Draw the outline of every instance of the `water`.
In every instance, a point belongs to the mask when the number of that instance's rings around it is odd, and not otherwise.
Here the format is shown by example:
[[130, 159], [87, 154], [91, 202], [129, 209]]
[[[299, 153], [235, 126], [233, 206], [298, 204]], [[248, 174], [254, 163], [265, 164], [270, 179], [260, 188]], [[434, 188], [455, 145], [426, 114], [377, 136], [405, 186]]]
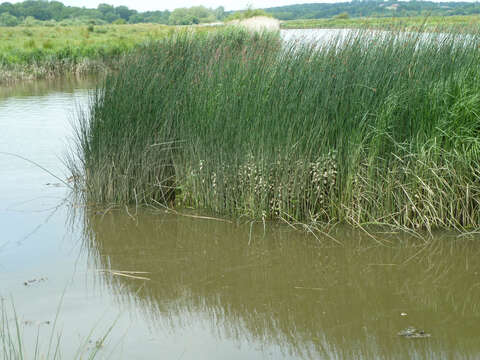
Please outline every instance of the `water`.
[[334, 40], [339, 39], [345, 39], [348, 35], [352, 33], [352, 30], [346, 29], [294, 29], [292, 30], [282, 30], [280, 31], [282, 39], [283, 39], [287, 42], [296, 41], [306, 42], [310, 42], [314, 41], [318, 43], [327, 43]]
[[[13, 156], [0, 154], [0, 295], [9, 310], [13, 300], [22, 328], [22, 337], [31, 358], [38, 329], [43, 354], [47, 353], [56, 314], [58, 319], [53, 333], [62, 332], [61, 345], [63, 358], [70, 359], [79, 349], [89, 352], [113, 326], [105, 344], [99, 348], [99, 358], [130, 359], [393, 359], [475, 359], [480, 357], [479, 329], [480, 268], [478, 239], [442, 233], [431, 242], [385, 233], [382, 247], [366, 234], [339, 227], [335, 235], [342, 247], [326, 238], [316, 238], [282, 225], [238, 223], [199, 218], [185, 211], [181, 216], [153, 210], [123, 209], [105, 212], [85, 209], [70, 196], [68, 188], [57, 179], [31, 163]], [[85, 106], [92, 82], [61, 81], [39, 82], [0, 89], [0, 151], [17, 154], [36, 162], [64, 180], [69, 176], [61, 160], [72, 138], [71, 120], [76, 106]], [[396, 334], [410, 325], [432, 334], [429, 339], [405, 339]]]
[[[361, 33], [363, 38], [367, 37], [371, 37], [372, 43], [381, 39], [388, 39], [394, 34], [390, 31], [380, 30], [342, 29], [290, 29], [280, 31], [281, 37], [288, 43], [314, 43], [320, 46], [333, 43], [341, 43], [355, 38], [353, 35]], [[478, 43], [474, 36], [466, 34], [461, 34], [453, 35], [450, 33], [432, 32], [434, 33], [424, 32], [420, 33], [416, 32], [402, 32], [401, 34], [395, 33], [397, 40], [407, 40], [412, 37], [418, 40], [418, 46], [422, 46], [423, 43], [429, 43], [432, 39], [436, 39], [439, 45], [452, 42], [460, 46], [471, 46]]]

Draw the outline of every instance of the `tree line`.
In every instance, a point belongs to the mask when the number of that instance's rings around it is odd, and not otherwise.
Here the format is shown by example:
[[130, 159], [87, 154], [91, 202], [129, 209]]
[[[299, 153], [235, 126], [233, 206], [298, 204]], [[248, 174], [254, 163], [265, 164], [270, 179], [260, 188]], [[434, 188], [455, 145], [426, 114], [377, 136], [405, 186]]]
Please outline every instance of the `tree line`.
[[479, 3], [473, 2], [443, 2], [421, 1], [399, 1], [355, 0], [351, 2], [303, 4], [269, 8], [265, 10], [273, 16], [281, 20], [314, 19], [329, 18], [338, 16], [357, 17], [397, 17], [420, 16], [442, 16], [465, 15], [480, 14], [480, 7]]
[[[153, 23], [175, 25], [187, 25], [213, 22], [238, 17], [238, 12], [226, 12], [222, 6], [215, 9], [198, 6], [187, 8], [179, 8], [172, 11], [153, 11], [139, 12], [124, 6], [115, 6], [101, 3], [97, 8], [91, 8], [67, 6], [58, 1], [34, 0], [28, 0], [14, 4], [7, 2], [0, 4], [0, 25], [7, 26], [13, 26], [21, 24], [32, 25], [37, 23], [48, 24], [62, 23], [67, 25], [77, 23], [90, 23], [94, 24], [113, 23]], [[266, 13], [281, 20], [310, 19], [328, 18], [337, 16], [350, 17], [367, 17], [414, 16], [437, 15], [442, 16], [480, 14], [480, 7], [479, 3], [465, 2], [400, 1], [355, 0], [347, 3], [327, 3], [303, 4], [269, 8], [262, 10], [255, 10], [259, 13]]]
[[207, 8], [203, 6], [197, 6], [189, 8], [179, 8], [172, 11], [154, 11], [140, 12], [130, 9], [126, 6], [115, 6], [107, 4], [99, 4], [97, 8], [90, 8], [67, 6], [58, 1], [27, 0], [22, 2], [12, 4], [8, 2], [0, 3], [0, 25], [7, 26], [13, 26], [21, 24], [34, 24], [39, 21], [53, 23], [62, 23], [68, 24], [74, 22], [79, 22], [96, 24], [111, 23], [152, 23], [176, 25], [187, 25], [220, 21], [224, 19], [226, 15], [224, 8], [220, 7], [213, 9]]

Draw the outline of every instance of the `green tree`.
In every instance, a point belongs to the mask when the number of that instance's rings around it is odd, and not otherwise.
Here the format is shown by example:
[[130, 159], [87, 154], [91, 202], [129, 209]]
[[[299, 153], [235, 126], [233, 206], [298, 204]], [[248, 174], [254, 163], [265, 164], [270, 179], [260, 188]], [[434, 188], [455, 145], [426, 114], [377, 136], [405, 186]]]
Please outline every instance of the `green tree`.
[[65, 7], [61, 2], [53, 1], [49, 3], [49, 7], [50, 17], [58, 21], [62, 20], [63, 18], [63, 12], [65, 8]]
[[103, 3], [100, 3], [97, 8], [103, 15], [104, 16], [108, 13], [114, 13], [115, 11], [115, 10], [114, 6]]
[[120, 19], [119, 15], [114, 12], [108, 12], [103, 16], [104, 20], [105, 20], [110, 23], [113, 23], [115, 20]]
[[115, 12], [120, 18], [126, 20], [124, 21], [128, 21], [130, 17], [136, 13], [136, 10], [130, 10], [128, 7], [124, 6], [117, 6], [119, 7], [115, 7]]
[[141, 14], [134, 14], [129, 17], [129, 21], [128, 22], [132, 24], [147, 22], [145, 20], [145, 16]]
[[15, 26], [19, 24], [19, 20], [8, 12], [3, 12], [5, 13], [0, 14], [0, 26]]
[[225, 10], [223, 6], [220, 6], [214, 10], [214, 13], [217, 20], [222, 20], [224, 19], [226, 15], [225, 14]]
[[4, 13], [8, 12], [10, 15], [17, 16], [17, 12], [15, 7], [13, 4], [6, 2], [1, 4], [0, 5], [0, 13]]
[[210, 22], [214, 20], [214, 16], [212, 11], [203, 6], [196, 6], [188, 9], [188, 12], [190, 16], [199, 20], [199, 22]]
[[178, 8], [173, 11], [170, 15], [169, 19], [169, 23], [173, 25], [190, 25], [199, 22], [199, 19], [194, 19], [194, 17], [190, 14], [188, 9], [186, 8]]
[[262, 16], [272, 17], [273, 15], [269, 13], [268, 14], [265, 10], [259, 9], [253, 9], [251, 5], [249, 5], [247, 9], [243, 11], [239, 11], [235, 12], [234, 13], [229, 15], [227, 18], [228, 21], [233, 20], [239, 20], [251, 18], [251, 17]]

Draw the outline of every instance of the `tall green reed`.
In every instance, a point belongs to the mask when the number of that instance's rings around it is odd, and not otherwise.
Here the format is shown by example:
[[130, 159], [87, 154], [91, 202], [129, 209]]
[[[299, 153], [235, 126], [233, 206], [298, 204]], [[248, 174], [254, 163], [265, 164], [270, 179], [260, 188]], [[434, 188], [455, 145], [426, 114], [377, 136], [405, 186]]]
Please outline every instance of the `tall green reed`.
[[86, 198], [92, 203], [178, 203], [234, 216], [245, 215], [255, 218], [283, 218], [305, 222], [327, 223], [345, 221], [354, 224], [374, 223], [417, 228], [442, 227], [464, 229], [479, 225], [479, 173], [480, 52], [478, 35], [354, 31], [320, 44], [297, 42], [282, 44], [277, 34], [252, 34], [239, 30], [228, 29], [211, 34], [181, 34], [152, 44], [127, 58], [119, 72], [111, 74], [93, 94], [89, 112], [81, 118], [78, 128], [78, 162], [72, 162], [73, 172], [85, 175]]

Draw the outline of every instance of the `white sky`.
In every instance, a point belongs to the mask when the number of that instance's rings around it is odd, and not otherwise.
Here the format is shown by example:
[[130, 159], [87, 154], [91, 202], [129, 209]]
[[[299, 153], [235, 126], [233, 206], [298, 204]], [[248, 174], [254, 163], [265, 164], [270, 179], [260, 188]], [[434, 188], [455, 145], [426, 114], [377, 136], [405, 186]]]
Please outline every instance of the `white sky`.
[[[226, 10], [236, 10], [245, 9], [249, 3], [255, 8], [262, 8], [295, 4], [308, 3], [337, 2], [340, 0], [252, 0], [172, 0], [170, 1], [162, 0], [80, 0], [58, 0], [66, 5], [91, 8], [96, 8], [100, 3], [104, 3], [117, 6], [122, 5], [128, 6], [131, 9], [135, 9], [140, 11], [155, 10], [163, 10], [167, 9], [172, 10], [176, 8], [202, 5], [211, 8], [215, 8], [219, 6], [224, 6]], [[11, 2], [18, 2], [24, 0], [0, 0], [0, 3], [8, 1]]]

